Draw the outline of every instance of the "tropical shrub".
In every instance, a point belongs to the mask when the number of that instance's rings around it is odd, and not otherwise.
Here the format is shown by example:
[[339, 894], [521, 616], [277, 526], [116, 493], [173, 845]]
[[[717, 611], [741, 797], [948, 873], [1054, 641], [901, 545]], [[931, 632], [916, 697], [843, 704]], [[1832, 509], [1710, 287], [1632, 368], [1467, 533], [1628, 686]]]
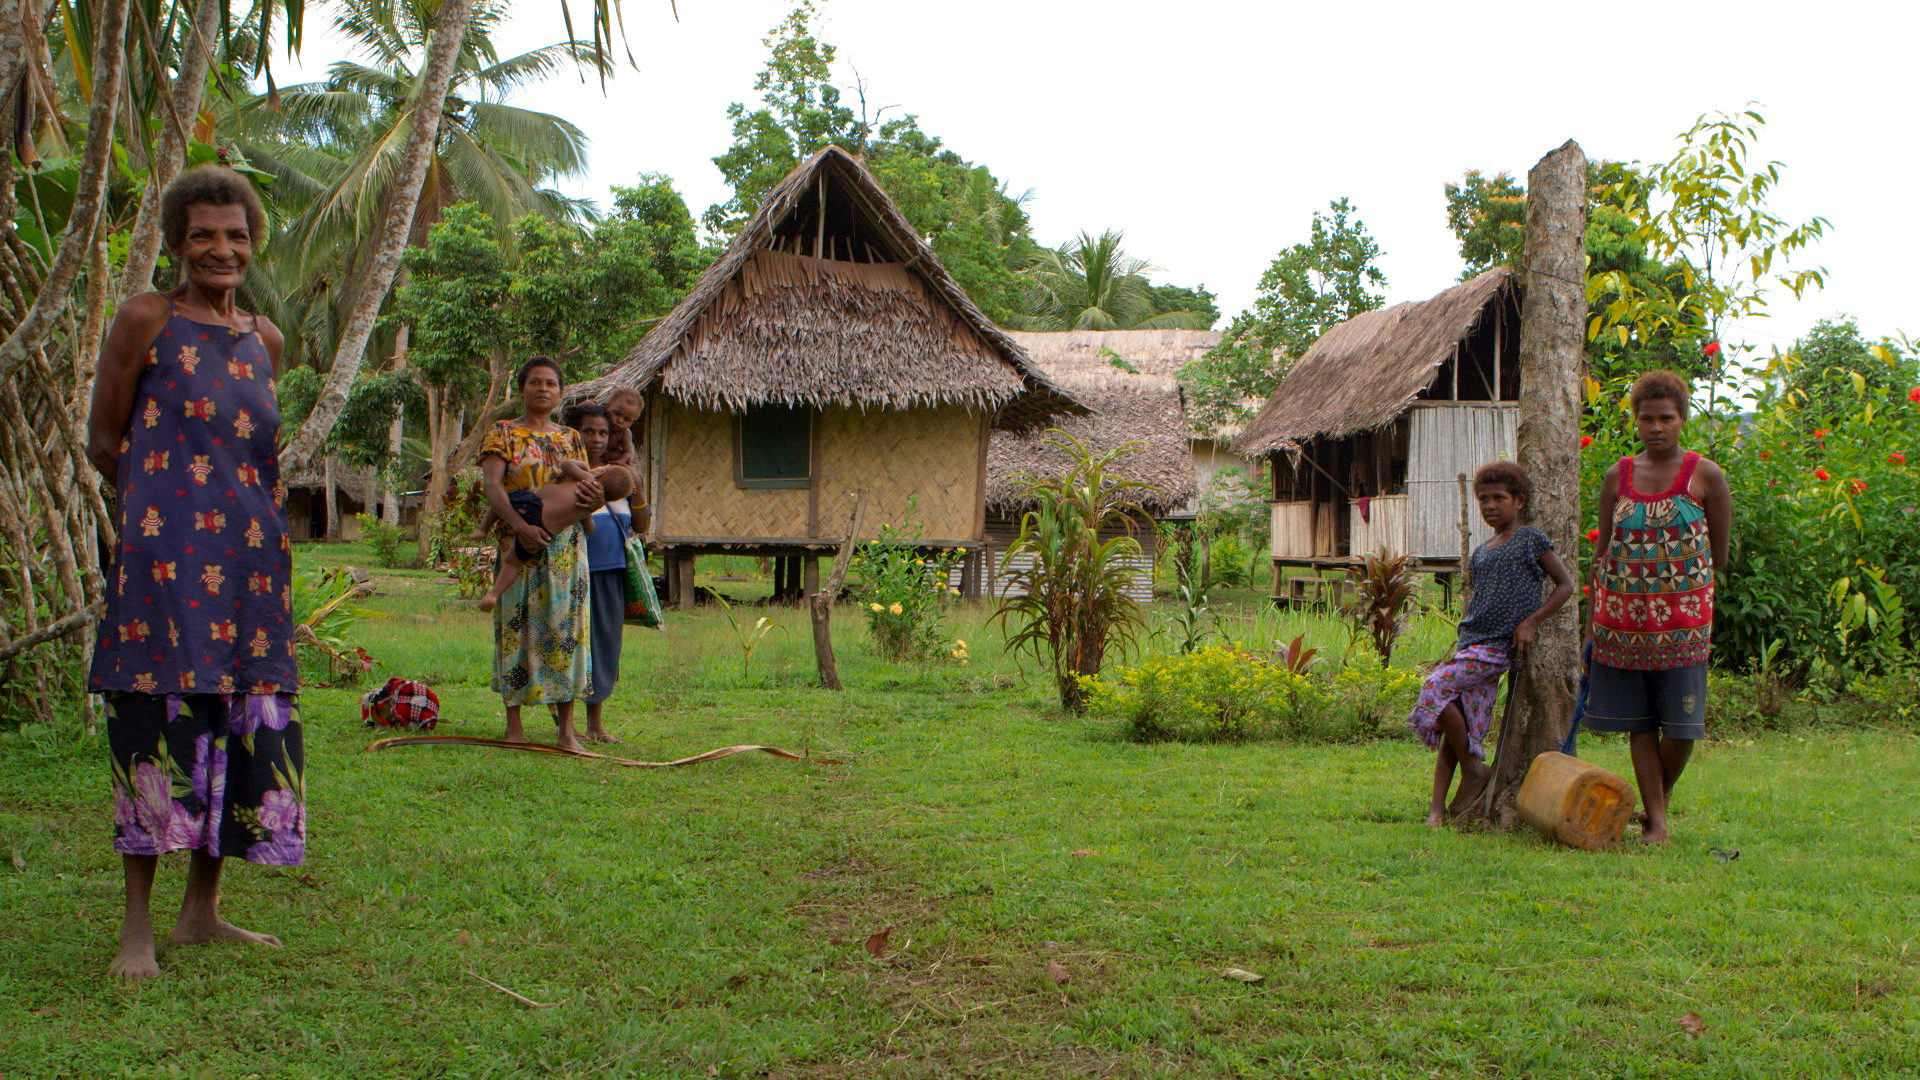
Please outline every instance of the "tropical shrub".
[[966, 555], [966, 548], [928, 552], [915, 547], [922, 531], [916, 523], [906, 531], [887, 524], [880, 527], [876, 539], [857, 548], [853, 562], [862, 582], [858, 595], [878, 652], [892, 660], [920, 660], [945, 655], [965, 661], [965, 647], [948, 640], [945, 619], [959, 592], [948, 585], [953, 570]]
[[388, 525], [372, 514], [360, 513], [355, 515], [361, 526], [363, 536], [372, 551], [374, 562], [380, 567], [390, 569], [412, 565], [411, 553], [406, 550], [410, 545], [404, 529], [396, 525]]
[[[1075, 437], [1056, 430], [1049, 441], [1066, 452], [1071, 463], [1063, 474], [1050, 478], [1023, 477], [1032, 508], [1023, 515], [1020, 535], [1007, 551], [1004, 565], [1010, 593], [993, 616], [1012, 630], [1006, 643], [1009, 651], [1027, 650], [1050, 667], [1064, 709], [1084, 710], [1084, 677], [1098, 674], [1109, 648], [1129, 646], [1142, 623], [1139, 605], [1127, 592], [1132, 576], [1130, 561], [1140, 557], [1141, 546], [1131, 534], [1130, 510], [1137, 510], [1138, 497], [1153, 490], [1150, 485], [1118, 478], [1112, 471], [1113, 463], [1139, 447], [1129, 442], [1097, 455]], [[1103, 528], [1122, 527], [1128, 532], [1102, 539]]]
[[1348, 568], [1347, 573], [1355, 591], [1355, 599], [1344, 608], [1344, 613], [1352, 622], [1357, 636], [1366, 635], [1384, 667], [1390, 663], [1394, 645], [1405, 630], [1415, 610], [1416, 585], [1408, 556], [1393, 554], [1384, 549], [1364, 557], [1360, 565]]
[[433, 513], [426, 526], [429, 531], [428, 559], [431, 566], [445, 567], [455, 580], [458, 594], [464, 599], [477, 598], [486, 592], [494, 578], [494, 556], [491, 540], [473, 538], [471, 534], [485, 515], [487, 508], [482, 480], [477, 469], [468, 469], [453, 478], [438, 508], [427, 508]]
[[351, 602], [365, 594], [365, 587], [355, 582], [343, 568], [296, 568], [292, 577], [290, 598], [297, 652], [324, 666], [329, 681], [351, 685], [374, 666], [374, 659], [365, 649], [349, 640], [352, 629], [361, 619], [384, 617]]
[[1137, 741], [1231, 742], [1270, 738], [1326, 742], [1352, 742], [1391, 734], [1419, 691], [1420, 679], [1408, 670], [1351, 666], [1324, 677], [1312, 671], [1310, 662], [1291, 668], [1285, 660], [1228, 646], [1211, 645], [1187, 653], [1150, 657], [1110, 675], [1082, 678], [1091, 715], [1120, 722], [1127, 738]]

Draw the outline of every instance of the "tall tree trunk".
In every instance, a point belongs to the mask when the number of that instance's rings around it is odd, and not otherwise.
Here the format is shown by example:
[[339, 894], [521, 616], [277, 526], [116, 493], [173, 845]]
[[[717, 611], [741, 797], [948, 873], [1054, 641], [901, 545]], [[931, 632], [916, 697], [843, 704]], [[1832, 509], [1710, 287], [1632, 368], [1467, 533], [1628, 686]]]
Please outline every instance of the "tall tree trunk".
[[[1520, 364], [1523, 375], [1517, 447], [1519, 465], [1528, 472], [1536, 496], [1529, 509], [1534, 523], [1548, 533], [1561, 553], [1575, 553], [1581, 502], [1579, 447], [1587, 308], [1584, 259], [1587, 163], [1581, 148], [1571, 140], [1542, 159], [1529, 173], [1524, 294], [1521, 317]], [[1527, 665], [1510, 675], [1510, 702], [1498, 736], [1494, 770], [1481, 811], [1498, 826], [1510, 829], [1518, 820], [1514, 799], [1535, 757], [1559, 744], [1570, 726], [1578, 655], [1578, 604], [1563, 609], [1541, 626]]]
[[117, 294], [121, 298], [150, 289], [160, 246], [160, 195], [183, 168], [189, 136], [201, 108], [214, 40], [225, 5], [222, 0], [198, 0], [182, 55], [178, 59], [178, 71], [160, 131], [152, 165], [129, 242], [129, 251]]
[[83, 148], [73, 204], [59, 246], [35, 295], [0, 344], [0, 383], [17, 378], [30, 355], [46, 345], [72, 299], [80, 273], [92, 254], [93, 240], [104, 206], [126, 55], [127, 0], [105, 0], [95, 20], [95, 44], [91, 64], [93, 96], [89, 107], [87, 138]]
[[325, 539], [329, 541], [337, 541], [341, 539], [339, 514], [334, 473], [334, 455], [328, 454], [323, 457], [321, 470], [323, 493], [325, 504]]
[[[376, 468], [375, 472], [385, 490], [385, 496], [381, 501], [381, 517], [386, 524], [397, 527], [401, 524], [400, 500], [401, 494], [396, 485], [397, 465], [401, 458], [404, 441], [404, 406], [398, 406], [389, 428], [389, 458], [396, 468], [383, 471]], [[396, 331], [393, 372], [406, 372], [411, 325], [403, 322]]]
[[447, 448], [453, 426], [452, 418], [447, 413], [448, 395], [438, 388], [423, 383], [428, 415], [428, 454], [430, 467], [428, 485], [418, 521], [417, 550], [421, 563], [426, 566], [433, 537], [433, 527], [450, 483], [451, 466]]
[[391, 187], [378, 241], [341, 334], [327, 379], [307, 420], [287, 445], [281, 459], [295, 467], [310, 459], [330, 433], [347, 400], [348, 393], [360, 369], [378, 315], [398, 271], [433, 154], [445, 102], [470, 19], [472, 0], [441, 0], [424, 70], [412, 105], [413, 115], [405, 150]]

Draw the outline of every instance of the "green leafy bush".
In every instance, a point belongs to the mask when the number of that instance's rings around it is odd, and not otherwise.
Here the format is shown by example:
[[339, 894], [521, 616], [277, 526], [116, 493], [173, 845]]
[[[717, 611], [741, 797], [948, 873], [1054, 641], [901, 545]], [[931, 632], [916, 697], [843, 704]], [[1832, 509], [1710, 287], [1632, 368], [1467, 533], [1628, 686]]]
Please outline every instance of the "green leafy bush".
[[916, 547], [922, 530], [916, 525], [907, 530], [882, 524], [876, 539], [857, 548], [854, 559], [862, 584], [859, 596], [877, 651], [892, 660], [918, 660], [947, 655], [965, 662], [965, 647], [948, 639], [945, 617], [958, 595], [949, 585], [952, 571], [967, 552], [964, 548], [929, 553]]
[[351, 685], [374, 666], [375, 660], [365, 649], [349, 640], [350, 632], [361, 619], [384, 617], [350, 602], [364, 595], [363, 589], [341, 568], [307, 569], [296, 568], [292, 577], [291, 604], [295, 627], [295, 647], [310, 659], [324, 665], [329, 681]]
[[1110, 675], [1081, 679], [1091, 714], [1122, 723], [1127, 737], [1136, 741], [1230, 742], [1269, 738], [1327, 742], [1348, 742], [1380, 737], [1396, 730], [1394, 723], [1410, 708], [1421, 682], [1417, 674], [1397, 668], [1346, 667], [1328, 676], [1291, 668], [1285, 660], [1216, 644], [1186, 653], [1152, 657]]
[[413, 562], [412, 554], [407, 550], [411, 545], [404, 529], [396, 525], [388, 525], [372, 514], [360, 513], [355, 515], [361, 526], [363, 537], [372, 551], [375, 563], [382, 568], [392, 569], [411, 566]]

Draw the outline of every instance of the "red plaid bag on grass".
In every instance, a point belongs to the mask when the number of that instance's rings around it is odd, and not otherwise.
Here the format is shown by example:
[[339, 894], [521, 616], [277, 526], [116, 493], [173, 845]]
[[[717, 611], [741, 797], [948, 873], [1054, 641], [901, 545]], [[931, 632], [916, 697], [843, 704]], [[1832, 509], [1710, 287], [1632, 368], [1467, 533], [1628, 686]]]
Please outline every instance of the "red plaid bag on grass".
[[421, 681], [392, 678], [385, 685], [362, 696], [362, 712], [365, 725], [426, 731], [434, 728], [437, 723], [439, 703], [436, 694]]

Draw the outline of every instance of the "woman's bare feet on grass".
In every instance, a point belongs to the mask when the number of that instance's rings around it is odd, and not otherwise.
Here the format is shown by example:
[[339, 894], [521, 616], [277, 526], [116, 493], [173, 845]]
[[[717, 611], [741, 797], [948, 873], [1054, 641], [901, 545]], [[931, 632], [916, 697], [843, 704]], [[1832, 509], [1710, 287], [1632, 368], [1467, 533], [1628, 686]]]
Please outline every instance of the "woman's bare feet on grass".
[[603, 728], [590, 728], [584, 733], [583, 740], [590, 743], [611, 744], [622, 741], [608, 732]]
[[150, 927], [143, 932], [138, 930], [123, 930], [119, 950], [109, 967], [109, 975], [123, 979], [136, 979], [153, 978], [159, 975], [152, 932]]
[[183, 912], [170, 932], [170, 938], [174, 943], [187, 944], [228, 941], [265, 945], [276, 948], [283, 947], [278, 938], [271, 935], [241, 929], [212, 914], [192, 915]]
[[1439, 828], [1445, 825], [1448, 812], [1443, 808], [1431, 808], [1426, 818], [1424, 824], [1429, 827]]

